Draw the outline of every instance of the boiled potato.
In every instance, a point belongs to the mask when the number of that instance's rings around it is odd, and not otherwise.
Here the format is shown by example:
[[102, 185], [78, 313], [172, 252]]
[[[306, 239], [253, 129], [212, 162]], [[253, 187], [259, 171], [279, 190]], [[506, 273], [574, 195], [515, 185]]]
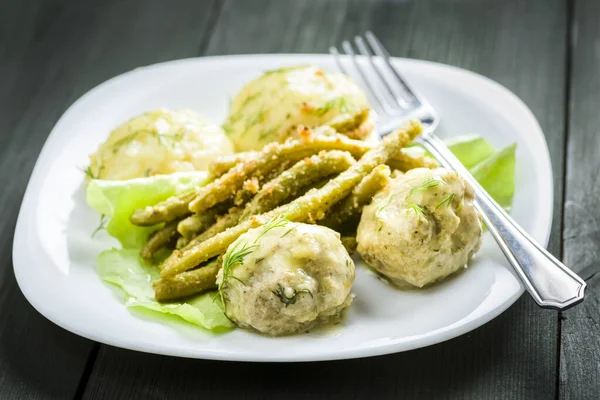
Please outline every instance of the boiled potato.
[[336, 72], [328, 72], [313, 66], [298, 66], [270, 71], [247, 84], [231, 102], [230, 111], [223, 128], [233, 142], [237, 151], [259, 150], [267, 143], [275, 141], [282, 142], [295, 134], [299, 125], [311, 128], [327, 124], [333, 127], [339, 132], [354, 138], [362, 139], [368, 137], [374, 130], [366, 97], [359, 87], [354, 84], [347, 76]]
[[191, 109], [176, 110], [158, 109], [133, 118], [111, 132], [107, 141], [100, 145], [96, 153], [90, 155], [90, 165], [87, 172], [93, 179], [120, 180], [185, 171], [205, 170], [211, 161], [221, 155], [232, 154], [233, 146], [220, 127], [205, 120]]

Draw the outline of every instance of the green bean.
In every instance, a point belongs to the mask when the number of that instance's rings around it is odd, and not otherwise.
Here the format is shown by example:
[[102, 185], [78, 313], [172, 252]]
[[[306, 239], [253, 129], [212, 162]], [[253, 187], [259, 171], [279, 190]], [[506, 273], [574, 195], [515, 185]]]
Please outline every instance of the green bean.
[[174, 238], [177, 233], [177, 221], [173, 221], [168, 223], [162, 228], [154, 232], [146, 244], [140, 252], [140, 256], [145, 259], [152, 259], [152, 256], [161, 248], [166, 245]]
[[243, 183], [242, 187], [235, 195], [233, 203], [238, 207], [244, 205], [254, 197], [260, 189], [264, 182], [268, 182], [278, 176], [289, 168], [290, 162], [288, 161], [284, 161], [278, 166], [265, 174], [258, 176], [254, 176]]
[[155, 299], [161, 302], [174, 300], [217, 288], [216, 280], [216, 276], [222, 264], [222, 260], [220, 256], [218, 259], [210, 262], [206, 265], [193, 270], [184, 272], [167, 278], [162, 278], [154, 282], [153, 286], [155, 293]]
[[309, 158], [305, 158], [263, 186], [260, 191], [244, 209], [241, 219], [242, 221], [253, 215], [261, 214], [278, 206], [285, 200], [294, 196], [303, 188], [317, 182], [322, 178], [341, 172], [349, 168], [355, 161], [348, 152], [331, 151], [324, 153], [320, 153]]
[[[391, 158], [388, 164], [394, 169], [399, 169], [403, 171], [420, 167], [430, 168], [434, 168], [438, 165], [436, 161], [430, 157], [414, 155], [403, 152]], [[250, 151], [226, 156], [222, 156], [213, 161], [209, 167], [209, 169], [215, 177], [219, 177], [238, 164], [256, 158], [259, 153], [255, 151]], [[372, 148], [372, 144], [367, 143], [360, 140], [348, 139], [346, 136], [346, 140], [340, 143], [339, 147], [333, 147], [325, 150], [333, 150], [350, 151], [354, 158], [359, 158]], [[330, 123], [329, 126], [339, 132], [346, 133], [343, 127], [347, 120], [345, 119], [339, 122], [341, 126], [336, 122]]]
[[188, 245], [190, 241], [190, 239], [188, 239], [182, 236], [181, 236], [177, 239], [175, 248], [177, 249], [181, 249]]
[[355, 215], [358, 215], [362, 210], [363, 206], [367, 205], [375, 194], [389, 183], [390, 171], [388, 165], [379, 165], [368, 174], [353, 190], [351, 194], [331, 209], [327, 216], [320, 224], [335, 229], [342, 225], [346, 221]]
[[428, 168], [430, 169], [438, 167], [439, 165], [436, 160], [430, 157], [423, 155], [410, 154], [403, 151], [393, 158], [389, 160], [387, 164], [393, 169], [398, 170], [405, 172], [412, 169], [419, 168]]
[[360, 128], [363, 123], [368, 120], [370, 113], [370, 109], [367, 107], [349, 116], [346, 116], [341, 118], [337, 118], [327, 124], [329, 126], [334, 129], [338, 132], [349, 136], [355, 139], [365, 136], [366, 135], [361, 135], [353, 136], [353, 133]]
[[189, 240], [206, 230], [215, 223], [219, 215], [227, 212], [231, 205], [228, 201], [217, 205], [202, 213], [198, 214], [194, 214], [180, 221], [177, 227], [178, 232], [185, 238]]
[[302, 133], [300, 139], [288, 141], [284, 143], [272, 143], [266, 146], [257, 156], [237, 165], [213, 182], [199, 189], [196, 198], [190, 202], [189, 209], [194, 212], [199, 212], [209, 208], [222, 201], [232, 198], [241, 187], [244, 181], [250, 177], [263, 175], [285, 160], [299, 160], [323, 150], [341, 150], [348, 151], [352, 154], [364, 154], [369, 147], [362, 141], [349, 139], [341, 135], [313, 135], [311, 131], [307, 129], [307, 133]]
[[252, 177], [244, 182], [241, 189], [236, 193], [233, 202], [236, 206], [240, 206], [246, 203], [259, 191], [260, 187], [260, 180], [256, 177]]
[[173, 196], [164, 201], [159, 203], [154, 206], [149, 206], [135, 211], [130, 218], [132, 224], [140, 226], [151, 226], [163, 222], [168, 222], [190, 214], [188, 206], [189, 202], [193, 200], [196, 196], [196, 190], [177, 196]]
[[191, 239], [198, 234], [198, 232], [202, 231], [206, 225], [211, 226], [216, 219], [216, 216], [209, 213], [204, 213], [200, 214], [194, 214], [182, 220], [178, 223], [177, 230], [182, 236], [187, 239]]
[[275, 218], [284, 216], [290, 221], [295, 222], [316, 221], [323, 218], [327, 210], [334, 204], [338, 202], [351, 193], [352, 189], [379, 164], [383, 164], [421, 132], [421, 125], [417, 122], [411, 121], [405, 130], [399, 130], [387, 136], [383, 141], [362, 157], [359, 161], [330, 181], [320, 189], [313, 189], [290, 203], [279, 207], [265, 214], [254, 216], [243, 222], [211, 238], [180, 251], [176, 250], [163, 264], [161, 277], [172, 276], [193, 268], [201, 263], [224, 253], [229, 245], [234, 242], [237, 238], [251, 229], [262, 225]]
[[342, 236], [340, 239], [342, 243], [342, 244], [346, 250], [350, 255], [354, 254], [357, 248], [357, 241], [355, 236]]
[[229, 228], [234, 226], [238, 224], [241, 219], [242, 214], [243, 210], [237, 207], [233, 207], [224, 215], [218, 218], [216, 222], [210, 227], [206, 230], [191, 240], [189, 242], [184, 248], [184, 249], [198, 244], [204, 241], [209, 239], [218, 234], [225, 231]]
[[249, 151], [251, 152], [237, 153], [230, 155], [221, 156], [212, 161], [209, 166], [209, 172], [215, 177], [219, 177], [227, 172], [232, 168], [238, 164], [248, 161], [256, 157], [259, 152], [253, 151]]

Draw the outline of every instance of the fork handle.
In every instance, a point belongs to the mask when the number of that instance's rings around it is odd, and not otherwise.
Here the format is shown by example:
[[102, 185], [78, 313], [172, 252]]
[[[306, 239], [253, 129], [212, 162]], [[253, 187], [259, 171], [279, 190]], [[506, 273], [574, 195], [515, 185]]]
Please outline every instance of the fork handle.
[[474, 187], [476, 195], [475, 207], [480, 213], [485, 224], [525, 286], [528, 291], [540, 307], [560, 310], [564, 310], [577, 304], [583, 300], [586, 283], [540, 245], [519, 226], [489, 195], [439, 138], [430, 131], [422, 135], [420, 141], [438, 160], [445, 167], [456, 171]]

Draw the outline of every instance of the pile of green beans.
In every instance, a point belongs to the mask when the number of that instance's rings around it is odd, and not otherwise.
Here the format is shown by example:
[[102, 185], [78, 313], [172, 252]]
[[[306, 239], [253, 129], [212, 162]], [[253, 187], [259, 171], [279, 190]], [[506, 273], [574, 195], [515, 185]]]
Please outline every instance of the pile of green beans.
[[[172, 197], [152, 207], [137, 210], [130, 218], [132, 223], [142, 226], [163, 225], [150, 238], [140, 255], [150, 260], [160, 248], [177, 245], [169, 257], [160, 264], [160, 279], [154, 283], [155, 296], [158, 301], [169, 301], [216, 288], [216, 275], [221, 265], [221, 260], [229, 245], [249, 230], [265, 224], [274, 218], [285, 216], [289, 221], [316, 223], [338, 230], [349, 221], [357, 219], [363, 208], [389, 181], [392, 169], [404, 171], [414, 168], [436, 166], [426, 157], [412, 156], [401, 150], [421, 132], [421, 124], [412, 120], [406, 127], [391, 134], [378, 144], [372, 145], [340, 135], [318, 135], [311, 131], [304, 131], [300, 138], [267, 145], [262, 151], [243, 153], [222, 157], [212, 163], [210, 170], [215, 179], [207, 185], [179, 196]], [[357, 243], [352, 232], [344, 232], [342, 244], [353, 253]]]

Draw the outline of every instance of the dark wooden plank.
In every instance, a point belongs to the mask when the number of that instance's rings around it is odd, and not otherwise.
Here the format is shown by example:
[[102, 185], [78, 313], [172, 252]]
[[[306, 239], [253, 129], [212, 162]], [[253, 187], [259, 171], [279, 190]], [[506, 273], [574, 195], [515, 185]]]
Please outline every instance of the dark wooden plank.
[[600, 68], [600, 27], [597, 22], [600, 11], [600, 3], [590, 0], [576, 0], [574, 18], [572, 72], [569, 112], [569, 126], [564, 235], [564, 254], [568, 265], [572, 266], [588, 283], [584, 304], [563, 313], [560, 360], [560, 397], [568, 399], [597, 399], [600, 395], [600, 254], [600, 182], [598, 175], [600, 169], [600, 146], [598, 105], [600, 101], [600, 78], [597, 73]]
[[[42, 1], [25, 2], [2, 2], [0, 17], [0, 113], [0, 167], [11, 173], [0, 174], [0, 259], [0, 398], [10, 399], [25, 398], [72, 398], [76, 391], [92, 347], [92, 343], [62, 330], [38, 314], [27, 302], [18, 288], [14, 277], [11, 252], [14, 227], [22, 196], [35, 160], [51, 124], [53, 104], [45, 104], [45, 100], [52, 100], [64, 105], [64, 95], [58, 93], [49, 99], [47, 89], [41, 88], [54, 80], [50, 72], [46, 74], [41, 61], [50, 55], [51, 48], [59, 45], [56, 37], [47, 37], [46, 33], [55, 17], [61, 17], [54, 4], [46, 4]], [[78, 28], [71, 23], [68, 28], [73, 30]]]
[[179, 1], [179, 7], [170, 7], [163, 1], [94, 2], [64, 1], [0, 1], [0, 138], [0, 168], [7, 173], [0, 174], [0, 298], [0, 399], [74, 398], [90, 355], [96, 344], [62, 330], [38, 314], [27, 302], [18, 288], [14, 277], [11, 253], [14, 228], [22, 197], [36, 158], [54, 123], [72, 102], [94, 86], [115, 75], [141, 65], [172, 59], [194, 56], [206, 46], [206, 39], [219, 4], [215, 1]]
[[[511, 398], [546, 399], [554, 397], [556, 384], [557, 316], [555, 312], [540, 311], [529, 298], [523, 298], [507, 312], [482, 328], [446, 343], [411, 352], [368, 359], [306, 364], [266, 364], [230, 363], [180, 359], [143, 354], [102, 346], [85, 393], [85, 398], [273, 398], [291, 399], [317, 397], [338, 398]], [[551, 149], [556, 185], [556, 201], [561, 204], [563, 165], [566, 8], [564, 1], [461, 1], [443, 2], [359, 1], [239, 0], [225, 2], [215, 32], [208, 45], [208, 54], [279, 52], [326, 52], [329, 45], [368, 29], [383, 37], [394, 55], [421, 58], [448, 63], [476, 71], [499, 81], [523, 98], [537, 116], [546, 134]], [[550, 250], [559, 255], [561, 209], [558, 205]]]

